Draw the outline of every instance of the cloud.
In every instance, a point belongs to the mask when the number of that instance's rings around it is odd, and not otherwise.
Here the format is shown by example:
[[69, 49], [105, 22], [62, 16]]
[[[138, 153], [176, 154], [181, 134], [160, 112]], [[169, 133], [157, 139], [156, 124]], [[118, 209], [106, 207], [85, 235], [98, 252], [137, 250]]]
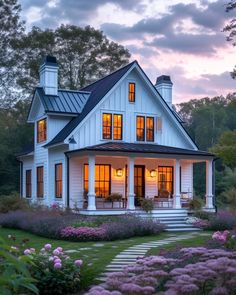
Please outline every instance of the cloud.
[[[213, 54], [216, 52], [215, 47], [226, 47], [225, 36], [221, 31], [227, 18], [231, 17], [225, 12], [224, 1], [218, 0], [219, 1], [212, 2], [202, 1], [203, 6], [198, 6], [194, 3], [188, 4], [179, 3], [174, 5], [169, 6], [168, 13], [162, 14], [157, 17], [143, 19], [130, 26], [111, 23], [104, 23], [101, 27], [107, 36], [119, 41], [139, 39], [149, 46], [165, 48], [174, 51], [196, 54]], [[152, 40], [145, 41], [149, 35], [150, 36], [154, 39]]]
[[40, 20], [36, 22], [32, 22], [33, 25], [37, 25], [41, 27], [45, 27], [54, 26], [58, 25], [62, 23], [68, 22], [72, 24], [84, 24], [85, 20], [88, 23], [91, 18], [96, 16], [98, 8], [99, 8], [107, 4], [112, 4], [125, 10], [132, 10], [139, 13], [143, 12], [147, 6], [143, 2], [143, 0], [87, 0], [59, 0], [57, 1], [53, 0], [49, 1], [45, 0], [21, 0], [22, 7], [26, 14], [29, 9], [33, 7], [40, 8], [42, 16]]

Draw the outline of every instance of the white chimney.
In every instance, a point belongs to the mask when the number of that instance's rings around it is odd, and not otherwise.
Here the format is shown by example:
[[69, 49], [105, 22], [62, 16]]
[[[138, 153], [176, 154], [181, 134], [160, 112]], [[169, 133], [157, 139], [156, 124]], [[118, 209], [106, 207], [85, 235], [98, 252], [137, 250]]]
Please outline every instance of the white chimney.
[[173, 83], [171, 81], [170, 76], [163, 75], [158, 77], [157, 76], [155, 87], [164, 99], [169, 106], [171, 109], [172, 107], [172, 87]]
[[40, 87], [43, 87], [44, 91], [46, 95], [57, 95], [58, 93], [58, 65], [55, 57], [51, 56], [46, 56], [43, 62], [40, 67], [39, 71], [40, 77]]

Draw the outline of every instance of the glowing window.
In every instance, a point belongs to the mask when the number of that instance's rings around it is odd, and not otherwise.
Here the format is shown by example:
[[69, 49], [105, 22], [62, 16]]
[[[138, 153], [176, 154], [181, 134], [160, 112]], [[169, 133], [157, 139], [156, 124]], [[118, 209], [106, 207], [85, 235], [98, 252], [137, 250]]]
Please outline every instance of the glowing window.
[[129, 83], [129, 102], [135, 102], [135, 83]]
[[137, 116], [136, 119], [136, 140], [139, 141], [145, 141], [145, 117], [143, 116]]
[[104, 113], [103, 116], [103, 139], [112, 139], [112, 114]]
[[122, 115], [120, 114], [114, 114], [113, 117], [113, 139], [116, 140], [122, 140]]
[[55, 197], [58, 198], [62, 198], [62, 164], [60, 163], [61, 164], [56, 164], [55, 167]]
[[146, 117], [146, 141], [148, 141], [153, 142], [154, 140], [154, 118], [152, 117]]
[[46, 119], [43, 119], [37, 122], [37, 142], [39, 143], [45, 141], [47, 138], [47, 123]]

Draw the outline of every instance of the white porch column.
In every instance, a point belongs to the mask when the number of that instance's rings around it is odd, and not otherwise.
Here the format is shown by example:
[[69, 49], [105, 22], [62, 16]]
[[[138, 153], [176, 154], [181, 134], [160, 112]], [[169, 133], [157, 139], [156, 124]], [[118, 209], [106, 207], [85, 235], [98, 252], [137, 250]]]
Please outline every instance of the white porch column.
[[88, 205], [87, 210], [96, 210], [95, 197], [95, 155], [89, 155], [88, 160], [89, 176], [88, 191]]
[[207, 161], [206, 162], [206, 203], [205, 208], [208, 209], [212, 209], [214, 208], [213, 203], [213, 194], [212, 189], [213, 181], [213, 160], [211, 159]]
[[130, 157], [128, 159], [128, 196], [127, 205], [127, 209], [132, 210], [136, 209], [135, 208], [134, 201], [135, 194], [134, 193], [134, 158]]
[[182, 208], [181, 207], [180, 194], [180, 160], [178, 159], [175, 160], [174, 177], [174, 189], [173, 204], [173, 208], [178, 209]]

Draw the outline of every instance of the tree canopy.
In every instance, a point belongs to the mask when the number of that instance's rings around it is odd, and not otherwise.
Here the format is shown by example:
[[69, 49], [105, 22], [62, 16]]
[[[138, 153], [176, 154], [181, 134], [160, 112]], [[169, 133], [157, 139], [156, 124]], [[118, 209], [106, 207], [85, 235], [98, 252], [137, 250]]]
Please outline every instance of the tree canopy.
[[[226, 40], [230, 42], [232, 42], [233, 46], [236, 46], [236, 19], [235, 17], [230, 20], [230, 21], [223, 29], [223, 31], [228, 33]], [[236, 8], [236, 0], [231, 0], [226, 6], [226, 12], [229, 12]], [[236, 77], [236, 65], [231, 73], [232, 78], [235, 79]]]

